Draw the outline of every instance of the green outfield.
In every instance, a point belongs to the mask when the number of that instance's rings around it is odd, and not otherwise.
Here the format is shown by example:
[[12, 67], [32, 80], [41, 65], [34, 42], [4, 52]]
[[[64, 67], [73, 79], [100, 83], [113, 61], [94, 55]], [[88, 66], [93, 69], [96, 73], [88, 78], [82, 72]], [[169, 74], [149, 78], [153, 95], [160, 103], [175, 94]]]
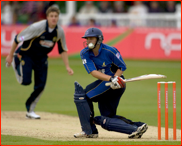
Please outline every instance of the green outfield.
[[[181, 129], [181, 61], [147, 61], [129, 60], [125, 60], [126, 66], [127, 64], [127, 69], [124, 74], [125, 78], [130, 78], [146, 74], [153, 74], [151, 73], [167, 75], [167, 79], [158, 79], [139, 81], [127, 83], [127, 87], [126, 91], [122, 97], [118, 109], [117, 114], [124, 116], [135, 121], [139, 121], [138, 120], [146, 122], [149, 126], [157, 126], [157, 81], [176, 81], [176, 89], [177, 123], [177, 128]], [[88, 75], [82, 64], [81, 59], [70, 59], [70, 65], [74, 71], [74, 75], [70, 76], [68, 75], [61, 59], [49, 59], [49, 65], [48, 78], [46, 88], [36, 108], [36, 111], [41, 111], [46, 112], [63, 114], [73, 116], [77, 116], [76, 108], [73, 100], [74, 88], [74, 81], [77, 81], [84, 87], [95, 80], [91, 75]], [[5, 58], [1, 58], [1, 111], [25, 111], [25, 102], [27, 98], [33, 89], [33, 83], [29, 86], [19, 86], [15, 78], [15, 75], [12, 68], [5, 68]], [[81, 145], [84, 143], [77, 141], [49, 141], [29, 138], [27, 137], [11, 136], [1, 135], [1, 144], [4, 145], [59, 145], [63, 144], [66, 145]], [[83, 142], [87, 145], [93, 144], [92, 145], [141, 145], [180, 145], [181, 142], [177, 141], [163, 142], [156, 141], [138, 142], [129, 141], [120, 143], [116, 141], [117, 142], [108, 142], [106, 141], [99, 142]], [[173, 128], [172, 95], [172, 86], [169, 84], [169, 128]], [[162, 112], [162, 119], [164, 119], [164, 89], [162, 85]], [[94, 103], [95, 109], [95, 115], [100, 115], [96, 103]], [[165, 122], [166, 121], [162, 120], [162, 127], [165, 127]]]

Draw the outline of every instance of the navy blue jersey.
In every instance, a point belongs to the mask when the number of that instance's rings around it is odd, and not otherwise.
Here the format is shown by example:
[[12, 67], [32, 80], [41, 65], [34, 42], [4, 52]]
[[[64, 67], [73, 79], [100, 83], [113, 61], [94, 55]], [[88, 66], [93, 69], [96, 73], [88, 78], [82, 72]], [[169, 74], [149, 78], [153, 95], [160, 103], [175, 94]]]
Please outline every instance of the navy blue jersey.
[[47, 56], [48, 53], [51, 52], [56, 42], [58, 42], [58, 49], [59, 53], [62, 53], [63, 51], [67, 51], [67, 48], [64, 33], [63, 29], [58, 25], [51, 31], [53, 32], [49, 32], [48, 24], [47, 20], [44, 20], [34, 23], [28, 27], [18, 34], [15, 38], [15, 42], [18, 44], [19, 42], [23, 42], [22, 46], [21, 46], [19, 54], [22, 55], [24, 54], [30, 56], [38, 57], [42, 57]]
[[126, 69], [126, 65], [122, 58], [122, 57], [117, 49], [115, 48], [102, 43], [101, 44], [99, 49], [99, 53], [96, 57], [94, 54], [91, 50], [87, 47], [82, 50], [80, 54], [83, 64], [88, 73], [92, 72], [92, 71], [96, 70], [108, 75], [113, 76], [117, 70], [118, 69], [125, 71]]

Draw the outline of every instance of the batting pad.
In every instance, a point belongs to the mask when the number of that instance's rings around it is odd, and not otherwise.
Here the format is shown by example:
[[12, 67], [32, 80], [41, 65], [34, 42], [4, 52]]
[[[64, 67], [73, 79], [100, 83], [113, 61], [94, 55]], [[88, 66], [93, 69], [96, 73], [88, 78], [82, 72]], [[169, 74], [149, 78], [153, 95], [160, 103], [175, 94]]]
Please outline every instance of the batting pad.
[[83, 89], [81, 85], [77, 82], [74, 83], [75, 87], [74, 101], [76, 105], [78, 114], [79, 115], [80, 123], [82, 128], [82, 132], [83, 131], [88, 135], [92, 134], [92, 129], [90, 123], [90, 108], [87, 102], [87, 101], [84, 90]]
[[99, 125], [101, 125], [101, 127], [109, 131], [113, 131], [121, 133], [130, 134], [135, 131], [136, 131], [138, 127], [136, 125], [132, 125], [127, 123], [120, 119], [116, 118], [111, 118], [102, 116], [98, 116], [94, 118], [94, 122]]

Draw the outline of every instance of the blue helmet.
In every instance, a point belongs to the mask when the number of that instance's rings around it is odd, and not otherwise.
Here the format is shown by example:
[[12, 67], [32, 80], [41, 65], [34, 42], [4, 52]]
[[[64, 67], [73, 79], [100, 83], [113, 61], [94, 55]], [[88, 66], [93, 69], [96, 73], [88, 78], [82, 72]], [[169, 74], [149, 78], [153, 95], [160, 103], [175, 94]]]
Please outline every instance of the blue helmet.
[[97, 39], [97, 43], [95, 44], [101, 44], [104, 38], [103, 37], [102, 31], [100, 29], [96, 28], [92, 27], [94, 28], [89, 28], [85, 33], [85, 34], [82, 38], [92, 37], [96, 37]]

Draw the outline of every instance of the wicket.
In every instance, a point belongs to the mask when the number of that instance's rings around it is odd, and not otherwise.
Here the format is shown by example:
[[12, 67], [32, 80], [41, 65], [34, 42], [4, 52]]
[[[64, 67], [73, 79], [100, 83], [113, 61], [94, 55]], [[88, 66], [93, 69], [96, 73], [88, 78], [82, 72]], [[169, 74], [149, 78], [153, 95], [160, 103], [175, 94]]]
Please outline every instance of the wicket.
[[161, 140], [161, 84], [164, 84], [165, 86], [165, 140], [168, 140], [168, 84], [173, 84], [173, 140], [176, 140], [176, 82], [172, 81], [168, 82], [159, 82], [157, 83], [157, 87], [158, 103], [158, 140]]

